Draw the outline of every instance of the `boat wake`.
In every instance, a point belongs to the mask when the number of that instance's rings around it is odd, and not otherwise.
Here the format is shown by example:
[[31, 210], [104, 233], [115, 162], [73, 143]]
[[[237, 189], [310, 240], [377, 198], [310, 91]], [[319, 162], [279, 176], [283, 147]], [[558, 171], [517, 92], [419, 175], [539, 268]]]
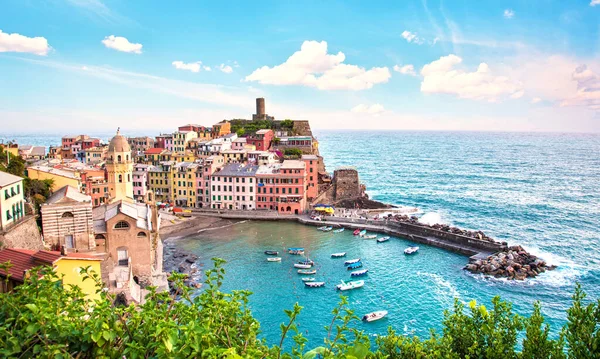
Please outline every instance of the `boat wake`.
[[440, 275], [432, 273], [417, 272], [417, 275], [428, 278], [435, 284], [434, 292], [437, 296], [435, 297], [438, 298], [447, 306], [452, 306], [455, 298], [460, 298], [460, 294], [454, 285]]

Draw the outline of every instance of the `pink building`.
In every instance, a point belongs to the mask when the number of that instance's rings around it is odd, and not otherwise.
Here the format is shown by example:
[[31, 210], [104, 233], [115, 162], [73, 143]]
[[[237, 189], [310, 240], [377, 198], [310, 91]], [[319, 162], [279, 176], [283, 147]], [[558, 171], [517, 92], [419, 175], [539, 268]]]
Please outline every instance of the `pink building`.
[[146, 198], [148, 191], [148, 173], [151, 165], [143, 164], [135, 164], [133, 174], [133, 191], [134, 199], [139, 202], [144, 202]]
[[303, 155], [301, 159], [305, 164], [306, 168], [306, 196], [308, 202], [312, 202], [318, 195], [318, 175], [319, 161], [319, 157], [315, 155]]
[[307, 209], [306, 192], [306, 179], [307, 175], [305, 162], [296, 160], [287, 160], [280, 164], [261, 165], [256, 173], [257, 183], [256, 198], [256, 208], [259, 210], [272, 210], [277, 211], [281, 214], [301, 214]]
[[198, 167], [196, 174], [197, 195], [197, 199], [196, 203], [199, 208], [211, 208], [211, 178], [212, 174], [225, 165], [224, 157], [219, 155], [212, 155], [203, 160], [202, 165]]
[[273, 131], [269, 129], [265, 129], [261, 130], [258, 130], [254, 135], [247, 137], [247, 143], [255, 146], [257, 151], [266, 151], [270, 148], [274, 135]]

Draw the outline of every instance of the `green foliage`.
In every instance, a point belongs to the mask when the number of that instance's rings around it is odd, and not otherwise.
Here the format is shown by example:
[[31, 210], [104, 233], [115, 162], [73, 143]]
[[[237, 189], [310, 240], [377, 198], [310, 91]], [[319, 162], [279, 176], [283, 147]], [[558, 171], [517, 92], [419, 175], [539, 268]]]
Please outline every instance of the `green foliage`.
[[244, 134], [252, 134], [259, 130], [264, 129], [275, 129], [275, 122], [267, 120], [248, 121], [242, 120], [230, 120], [231, 130], [232, 133], [238, 133], [238, 131], [243, 129]]
[[284, 156], [288, 157], [292, 157], [297, 158], [302, 156], [302, 152], [300, 149], [296, 148], [286, 148], [284, 151]]
[[238, 130], [234, 132], [236, 133], [238, 137], [240, 137], [244, 135], [246, 133], [245, 128], [238, 128], [240, 129], [236, 129]]
[[2, 148], [0, 151], [0, 171], [7, 172], [17, 176], [23, 177], [25, 170], [25, 161], [19, 156], [15, 156], [11, 154]]
[[[114, 306], [114, 297], [101, 290], [103, 286], [98, 275], [85, 268], [86, 280], [96, 281], [100, 299], [92, 302], [76, 287], [64, 286], [55, 273], [48, 268], [33, 270], [27, 279], [11, 293], [0, 293], [0, 357], [83, 358], [208, 358], [351, 359], [412, 359], [511, 358], [528, 359], [599, 358], [598, 333], [600, 322], [600, 303], [584, 304], [585, 295], [578, 285], [573, 298], [573, 305], [568, 311], [568, 322], [557, 341], [549, 339], [549, 326], [545, 325], [539, 302], [534, 305], [533, 313], [528, 319], [514, 314], [510, 304], [494, 297], [491, 310], [472, 301], [467, 307], [457, 300], [452, 311], [445, 312], [441, 335], [432, 331], [428, 339], [399, 335], [390, 327], [386, 336], [379, 336], [373, 346], [363, 331], [355, 329], [358, 318], [348, 306], [347, 298], [341, 297], [339, 305], [332, 311], [332, 318], [322, 345], [305, 351], [306, 340], [298, 330], [297, 319], [302, 309], [297, 303], [292, 310], [286, 310], [287, 322], [281, 324], [281, 337], [278, 345], [270, 347], [258, 338], [260, 327], [248, 308], [249, 291], [220, 292], [224, 277], [223, 260], [214, 258], [214, 269], [206, 271], [205, 289], [196, 297], [192, 297], [192, 290], [184, 285], [185, 275], [174, 272], [170, 278], [174, 284], [174, 293], [157, 293], [152, 288], [143, 305]], [[522, 352], [516, 351], [518, 334], [523, 334]], [[284, 347], [286, 339], [293, 334], [291, 347]], [[6, 273], [8, 264], [0, 265], [0, 273]]]
[[284, 129], [290, 130], [293, 128], [294, 122], [294, 121], [290, 119], [286, 119], [280, 122], [280, 124], [281, 128]]

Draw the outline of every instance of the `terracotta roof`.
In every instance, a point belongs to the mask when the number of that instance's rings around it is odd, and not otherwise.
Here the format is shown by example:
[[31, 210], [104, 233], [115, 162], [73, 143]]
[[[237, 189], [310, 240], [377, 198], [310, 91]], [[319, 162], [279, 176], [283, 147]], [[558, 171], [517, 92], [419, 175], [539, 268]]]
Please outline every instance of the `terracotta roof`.
[[166, 149], [160, 148], [151, 148], [147, 150], [146, 149], [145, 154], [159, 154]]

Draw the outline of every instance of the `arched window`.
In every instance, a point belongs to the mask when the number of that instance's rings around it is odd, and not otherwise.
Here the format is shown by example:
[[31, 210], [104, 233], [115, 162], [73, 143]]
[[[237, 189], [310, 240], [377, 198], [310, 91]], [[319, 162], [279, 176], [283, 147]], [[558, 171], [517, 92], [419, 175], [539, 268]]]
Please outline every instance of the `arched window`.
[[120, 173], [118, 177], [118, 182], [121, 183], [123, 182], [123, 177]]
[[120, 164], [122, 157], [121, 159], [121, 155], [118, 155], [117, 158], [117, 162], [119, 162]]
[[97, 234], [96, 236], [95, 234], [95, 239], [100, 240], [104, 240], [106, 239], [104, 235], [102, 234]]
[[137, 237], [143, 238], [141, 237], [147, 237], [146, 233], [144, 232], [138, 232]]
[[72, 212], [64, 212], [61, 217], [64, 218], [73, 218], [74, 216]]
[[127, 181], [130, 182], [131, 180], [130, 174], [128, 174], [127, 177]]
[[126, 155], [126, 161], [129, 161], [129, 155]]
[[119, 222], [115, 224], [114, 229], [127, 229], [129, 228], [129, 224], [125, 221], [119, 221]]

